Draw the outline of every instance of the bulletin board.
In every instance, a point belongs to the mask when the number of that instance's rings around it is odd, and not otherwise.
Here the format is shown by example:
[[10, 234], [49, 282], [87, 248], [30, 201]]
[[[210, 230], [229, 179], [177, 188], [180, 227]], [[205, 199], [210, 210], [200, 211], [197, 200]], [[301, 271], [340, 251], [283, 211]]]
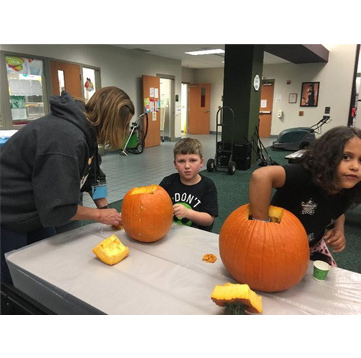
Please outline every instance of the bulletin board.
[[148, 131], [147, 136], [145, 140], [145, 147], [150, 147], [160, 145], [160, 114], [159, 110], [160, 104], [160, 78], [153, 76], [142, 75], [143, 91], [143, 106], [144, 112], [147, 112], [149, 120], [148, 125]]

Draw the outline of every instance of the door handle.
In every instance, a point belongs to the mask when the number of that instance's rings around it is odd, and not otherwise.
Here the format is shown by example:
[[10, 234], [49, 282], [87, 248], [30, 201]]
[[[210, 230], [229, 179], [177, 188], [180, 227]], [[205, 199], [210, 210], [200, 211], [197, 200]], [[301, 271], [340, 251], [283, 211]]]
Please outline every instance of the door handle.
[[211, 110], [207, 110], [203, 113], [209, 113], [210, 111]]
[[271, 114], [271, 111], [260, 111], [259, 114]]

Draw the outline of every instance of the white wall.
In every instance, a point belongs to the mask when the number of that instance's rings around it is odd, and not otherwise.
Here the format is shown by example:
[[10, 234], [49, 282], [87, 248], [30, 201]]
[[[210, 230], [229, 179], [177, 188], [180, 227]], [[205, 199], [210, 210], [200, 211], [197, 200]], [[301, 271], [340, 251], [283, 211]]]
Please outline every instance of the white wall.
[[[285, 64], [263, 65], [263, 79], [275, 79], [275, 85], [273, 109], [271, 135], [277, 135], [284, 129], [302, 126], [310, 126], [321, 120], [326, 107], [331, 107], [330, 114], [332, 121], [323, 127], [323, 131], [339, 125], [347, 125], [350, 105], [353, 76], [357, 45], [352, 44], [344, 45], [323, 45], [330, 51], [328, 63], [296, 64]], [[194, 83], [211, 83], [212, 87], [211, 106], [211, 121], [210, 125], [211, 131], [215, 131], [217, 106], [222, 106], [221, 100], [223, 93], [223, 68], [215, 69], [194, 69]], [[302, 82], [320, 82], [319, 106], [310, 108], [300, 106], [300, 98]], [[289, 93], [298, 93], [297, 104], [288, 104]], [[280, 120], [277, 116], [278, 110], [282, 110], [284, 114]], [[299, 116], [299, 111], [303, 111], [305, 116]], [[286, 85], [288, 80], [292, 81], [290, 85]]]
[[[279, 102], [274, 101], [271, 135], [276, 135], [283, 129], [299, 126], [310, 126], [321, 119], [326, 106], [330, 106], [332, 121], [326, 128], [347, 124], [356, 52], [356, 45], [325, 45], [330, 51], [329, 62], [325, 64], [300, 64], [264, 65], [263, 78], [275, 79], [275, 99], [280, 98]], [[0, 50], [38, 56], [79, 63], [100, 68], [101, 72], [101, 86], [116, 85], [128, 93], [136, 107], [136, 114], [140, 114], [143, 108], [141, 78], [143, 74], [154, 76], [158, 73], [175, 76], [175, 94], [181, 96], [181, 82], [194, 83], [211, 83], [211, 111], [210, 130], [215, 132], [217, 107], [222, 105], [221, 99], [223, 94], [223, 68], [209, 69], [189, 69], [181, 67], [181, 61], [151, 55], [107, 45], [0, 45]], [[314, 108], [300, 107], [299, 102], [301, 82], [320, 81], [320, 87], [319, 106]], [[176, 111], [175, 122], [175, 137], [181, 137], [181, 113]], [[298, 93], [298, 104], [288, 104], [288, 93]], [[281, 120], [277, 118], [277, 111], [280, 109], [284, 111], [284, 116]], [[297, 116], [300, 110], [304, 111], [304, 117]], [[286, 81], [291, 79], [291, 84], [287, 86]]]
[[195, 83], [195, 71], [196, 70], [183, 67], [182, 70], [182, 82], [185, 83], [192, 84], [190, 83]]
[[[328, 63], [324, 64], [315, 63], [311, 64], [287, 64], [265, 65], [263, 69], [263, 79], [275, 79], [275, 84], [271, 135], [276, 135], [284, 129], [301, 126], [311, 126], [317, 122], [322, 118], [326, 106], [331, 108], [330, 114], [332, 121], [323, 127], [323, 131], [339, 125], [347, 125], [348, 119], [356, 53], [356, 45], [323, 45], [330, 51]], [[319, 97], [319, 102], [317, 107], [308, 108], [306, 107], [300, 107], [300, 95], [302, 82], [310, 82], [320, 82]], [[293, 104], [288, 104], [289, 93], [298, 93], [297, 103]], [[284, 115], [281, 119], [277, 118], [277, 114], [278, 110], [282, 110]], [[304, 111], [304, 116], [299, 116], [299, 111]], [[287, 80], [291, 81], [291, 85], [287, 85]]]
[[[136, 108], [136, 116], [142, 112], [142, 75], [156, 76], [156, 73], [175, 76], [175, 94], [181, 95], [181, 90], [182, 72], [181, 61], [152, 55], [107, 45], [0, 45], [0, 50], [30, 55], [46, 57], [54, 59], [68, 61], [96, 67], [99, 67], [101, 72], [101, 83], [102, 87], [114, 85], [119, 87], [125, 91], [131, 98]], [[176, 137], [180, 135], [181, 131], [180, 124], [180, 115], [176, 115], [175, 126]]]

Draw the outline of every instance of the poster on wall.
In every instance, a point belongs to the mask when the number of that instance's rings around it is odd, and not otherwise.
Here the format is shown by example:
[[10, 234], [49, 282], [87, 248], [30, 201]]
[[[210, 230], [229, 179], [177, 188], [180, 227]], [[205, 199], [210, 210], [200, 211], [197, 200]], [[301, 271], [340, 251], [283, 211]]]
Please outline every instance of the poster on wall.
[[25, 104], [26, 104], [25, 97], [26, 96], [10, 96], [10, 106], [13, 120], [22, 120], [27, 119], [27, 114]]
[[25, 124], [44, 115], [43, 90], [43, 61], [31, 58], [14, 56], [5, 56], [8, 87], [10, 98], [11, 119], [14, 125]]
[[84, 86], [87, 92], [93, 92], [94, 90], [94, 85], [92, 81], [89, 77], [87, 77], [85, 82]]
[[43, 76], [43, 62], [44, 61], [30, 58], [10, 56], [6, 56], [5, 58], [7, 69], [7, 74], [15, 73], [19, 74], [28, 75]]
[[151, 112], [150, 111], [150, 100], [149, 98], [145, 98], [144, 101], [144, 111], [147, 113]]
[[301, 99], [300, 106], [303, 107], [317, 107], [318, 103], [319, 92], [320, 82], [304, 82], [302, 83], [301, 94]]
[[96, 78], [96, 72], [94, 69], [90, 68], [83, 67], [82, 70], [82, 75], [84, 83], [84, 90], [83, 92], [85, 101], [87, 102], [90, 99], [97, 89]]

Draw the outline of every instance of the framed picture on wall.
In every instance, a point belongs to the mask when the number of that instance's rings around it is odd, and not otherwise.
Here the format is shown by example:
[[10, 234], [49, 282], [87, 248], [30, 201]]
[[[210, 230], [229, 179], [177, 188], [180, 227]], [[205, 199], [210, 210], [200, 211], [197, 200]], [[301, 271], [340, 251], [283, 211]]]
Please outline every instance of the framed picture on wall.
[[289, 103], [297, 103], [297, 93], [290, 93], [289, 96]]
[[301, 97], [300, 106], [303, 107], [317, 107], [319, 94], [320, 82], [303, 82], [302, 84], [301, 93]]

